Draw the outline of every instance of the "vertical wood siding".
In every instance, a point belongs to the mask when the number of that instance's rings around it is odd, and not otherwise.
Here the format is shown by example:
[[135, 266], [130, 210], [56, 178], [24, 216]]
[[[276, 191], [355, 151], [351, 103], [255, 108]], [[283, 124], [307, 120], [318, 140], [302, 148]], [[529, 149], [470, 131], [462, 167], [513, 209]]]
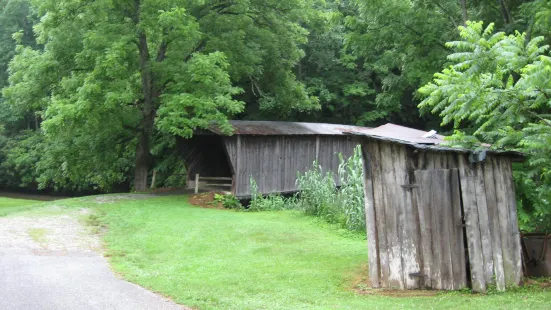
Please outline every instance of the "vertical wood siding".
[[257, 182], [259, 192], [264, 194], [273, 193], [292, 192], [297, 190], [296, 184], [297, 172], [303, 173], [310, 169], [315, 161], [326, 171], [331, 171], [336, 176], [338, 171], [339, 161], [337, 154], [342, 152], [345, 157], [352, 155], [356, 144], [349, 136], [234, 136], [224, 138], [226, 149], [235, 173], [235, 195], [239, 197], [250, 196], [250, 176]]
[[421, 212], [419, 218], [422, 229], [421, 243], [423, 248], [421, 256], [424, 283], [425, 287], [450, 290], [463, 288], [466, 284], [466, 273], [464, 261], [460, 259], [464, 254], [463, 235], [461, 213], [461, 198], [459, 190], [459, 175], [457, 169], [435, 169], [433, 170], [415, 170], [415, 176], [419, 187], [417, 188], [419, 208]]
[[370, 279], [374, 287], [410, 289], [422, 288], [445, 289], [459, 289], [467, 285], [467, 265], [471, 277], [470, 281], [474, 291], [485, 292], [488, 284], [495, 284], [499, 290], [504, 290], [507, 285], [521, 284], [521, 269], [520, 242], [510, 158], [501, 155], [489, 154], [484, 162], [470, 165], [467, 153], [420, 150], [405, 145], [373, 139], [362, 139], [365, 177], [366, 215], [370, 272]]

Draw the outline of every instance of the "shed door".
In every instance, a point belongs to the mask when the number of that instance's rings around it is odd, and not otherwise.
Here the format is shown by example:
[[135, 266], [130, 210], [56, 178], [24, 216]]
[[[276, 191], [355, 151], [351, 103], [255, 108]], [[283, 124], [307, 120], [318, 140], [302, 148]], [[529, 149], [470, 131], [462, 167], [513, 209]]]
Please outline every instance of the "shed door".
[[464, 288], [467, 282], [466, 267], [466, 253], [464, 243], [461, 194], [458, 169], [438, 169], [436, 170], [415, 170], [415, 177], [418, 187], [416, 191], [421, 236], [420, 267], [421, 287], [423, 282], [426, 288], [453, 290]]

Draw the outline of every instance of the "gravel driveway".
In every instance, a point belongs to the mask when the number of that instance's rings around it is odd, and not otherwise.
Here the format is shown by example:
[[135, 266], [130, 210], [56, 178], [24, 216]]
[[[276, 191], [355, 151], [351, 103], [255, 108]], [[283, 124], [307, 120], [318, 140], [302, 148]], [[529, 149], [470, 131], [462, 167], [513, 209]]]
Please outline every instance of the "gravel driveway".
[[23, 215], [0, 217], [0, 309], [185, 309], [171, 301], [138, 286], [120, 279], [110, 269], [106, 260], [101, 254], [101, 244], [98, 236], [88, 233], [78, 220], [79, 216], [89, 212], [85, 210], [64, 212], [55, 206], [39, 213], [28, 212]]

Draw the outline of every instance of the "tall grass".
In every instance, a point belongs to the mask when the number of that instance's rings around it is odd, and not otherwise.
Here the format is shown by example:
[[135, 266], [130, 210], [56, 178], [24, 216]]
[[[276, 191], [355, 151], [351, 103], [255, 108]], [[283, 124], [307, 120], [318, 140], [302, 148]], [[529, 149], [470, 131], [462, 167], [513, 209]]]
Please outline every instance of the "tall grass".
[[[345, 159], [343, 155], [339, 154], [340, 163], [338, 169], [338, 175], [334, 175], [331, 171], [324, 171], [323, 167], [314, 161], [311, 169], [302, 174], [298, 173], [296, 183], [300, 193], [290, 198], [284, 198], [278, 195], [261, 196], [255, 182], [251, 177], [251, 189], [252, 197], [249, 211], [292, 209], [298, 209], [309, 215], [320, 217], [328, 222], [340, 225], [344, 228], [354, 231], [365, 231], [364, 191], [363, 182], [363, 166], [360, 146], [356, 146], [353, 156]], [[341, 186], [337, 189], [337, 177]]]

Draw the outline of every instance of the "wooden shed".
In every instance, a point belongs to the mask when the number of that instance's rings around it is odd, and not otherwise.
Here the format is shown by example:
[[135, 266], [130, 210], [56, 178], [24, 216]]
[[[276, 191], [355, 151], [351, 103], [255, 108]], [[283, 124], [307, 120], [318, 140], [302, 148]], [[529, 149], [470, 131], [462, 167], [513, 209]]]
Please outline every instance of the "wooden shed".
[[370, 281], [374, 287], [405, 289], [436, 289], [453, 290], [470, 287], [477, 292], [484, 292], [489, 284], [495, 284], [499, 290], [504, 290], [507, 285], [517, 285], [521, 283], [522, 272], [520, 238], [511, 163], [522, 159], [522, 155], [514, 152], [476, 151], [439, 146], [443, 141], [441, 136], [420, 131], [415, 135], [401, 135], [390, 130], [373, 130], [368, 133], [353, 133], [362, 147], [364, 163], [366, 207]]
[[229, 136], [223, 134], [216, 128], [204, 131], [196, 132], [192, 139], [182, 139], [180, 143], [185, 159], [188, 170], [188, 183], [193, 185], [195, 175], [200, 175], [202, 180], [227, 180], [232, 193], [239, 198], [246, 198], [250, 196], [250, 180], [251, 176], [257, 183], [259, 192], [264, 194], [275, 193], [288, 193], [297, 191], [296, 182], [298, 172], [302, 173], [310, 169], [315, 160], [327, 171], [331, 171], [337, 174], [339, 162], [337, 154], [341, 153], [346, 157], [352, 155], [354, 148], [357, 144], [352, 137], [342, 132], [365, 132], [369, 128], [345, 125], [313, 123], [258, 121], [231, 121], [234, 131], [233, 135]]

